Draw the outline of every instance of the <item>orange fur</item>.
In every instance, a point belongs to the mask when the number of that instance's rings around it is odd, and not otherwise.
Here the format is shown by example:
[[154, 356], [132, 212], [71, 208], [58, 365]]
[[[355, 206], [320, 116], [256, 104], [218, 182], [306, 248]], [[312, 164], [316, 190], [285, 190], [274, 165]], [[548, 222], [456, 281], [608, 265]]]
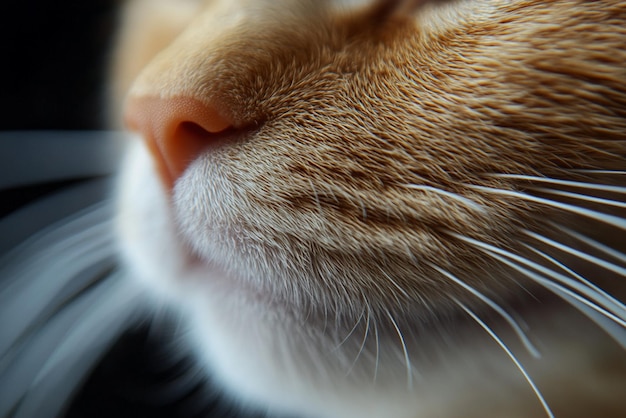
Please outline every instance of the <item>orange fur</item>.
[[[522, 300], [537, 285], [457, 237], [455, 233], [531, 257], [522, 228], [567, 241], [552, 223], [563, 223], [623, 250], [623, 239], [612, 240], [613, 229], [541, 203], [486, 190], [533, 191], [531, 182], [493, 174], [537, 176], [624, 186], [623, 176], [584, 173], [580, 170], [626, 170], [626, 3], [619, 1], [534, 1], [386, 2], [353, 10], [330, 7], [327, 1], [201, 1], [189, 23], [161, 32], [161, 14], [146, 23], [144, 14], [131, 15], [123, 30], [114, 77], [123, 90], [138, 75], [129, 94], [135, 97], [192, 97], [217, 109], [246, 135], [238, 141], [213, 147], [207, 157], [211, 175], [229, 183], [234, 198], [218, 208], [188, 207], [192, 219], [203, 219], [207, 209], [213, 224], [197, 221], [186, 230], [208, 230], [220, 247], [224, 269], [244, 277], [252, 272], [269, 280], [263, 283], [298, 321], [311, 320], [314, 329], [330, 305], [339, 325], [349, 330], [366, 306], [393, 337], [393, 330], [384, 313], [391, 313], [401, 329], [421, 330], [416, 318], [426, 318], [425, 323], [459, 315], [455, 298], [475, 307], [478, 301], [432, 266], [438, 266], [498, 300]], [[555, 410], [566, 416], [617, 416], [626, 409], [621, 393], [626, 376], [622, 351], [580, 341], [583, 353], [570, 359], [548, 356], [560, 372], [535, 370]], [[461, 414], [467, 404], [476, 406], [479, 417], [502, 406], [501, 416], [529, 416], [528, 398], [514, 395], [493, 396], [493, 409], [480, 407], [474, 398], [459, 401]], [[600, 351], [614, 357], [610, 367], [595, 358]], [[197, 199], [209, 200], [211, 185], [197, 192]], [[238, 241], [231, 240], [226, 226], [237, 225]], [[424, 342], [411, 335], [406, 343], [414, 349]], [[129, 7], [157, 9], [138, 0]], [[614, 207], [610, 213], [623, 218], [624, 207]], [[623, 294], [624, 285], [608, 284], [614, 292]], [[567, 347], [555, 337], [555, 353]], [[456, 194], [460, 199], [436, 192], [434, 188]], [[562, 372], [574, 363], [579, 368], [572, 373]], [[388, 337], [387, 344], [398, 346], [397, 338]]]

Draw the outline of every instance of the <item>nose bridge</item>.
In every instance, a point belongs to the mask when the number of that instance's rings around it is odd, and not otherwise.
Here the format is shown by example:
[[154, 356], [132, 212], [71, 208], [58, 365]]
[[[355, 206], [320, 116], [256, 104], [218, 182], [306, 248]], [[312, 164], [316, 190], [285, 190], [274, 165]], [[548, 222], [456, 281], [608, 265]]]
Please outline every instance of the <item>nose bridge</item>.
[[173, 97], [183, 95], [211, 94], [213, 90], [220, 90], [213, 83], [216, 77], [229, 78], [232, 74], [224, 74], [214, 69], [229, 70], [237, 63], [236, 73], [251, 64], [247, 57], [251, 57], [253, 61], [272, 59], [269, 57], [290, 50], [303, 53], [308, 41], [319, 30], [325, 20], [320, 17], [327, 1], [315, 0], [215, 0], [207, 3], [183, 32], [168, 46], [155, 57], [140, 74], [129, 91], [132, 96], [156, 95]]
[[128, 97], [147, 97], [151, 96], [168, 97], [192, 96], [198, 99], [206, 99], [206, 87], [212, 75], [210, 61], [217, 53], [210, 39], [203, 39], [200, 34], [193, 39], [186, 41], [190, 35], [183, 35], [155, 56], [148, 65], [142, 70], [134, 81], [128, 93]]
[[218, 46], [222, 43], [219, 38], [227, 35], [228, 27], [236, 24], [235, 19], [226, 19], [214, 24], [216, 14], [220, 14], [219, 8], [228, 3], [216, 1], [217, 11], [207, 7], [196, 19], [175, 41], [162, 51], [142, 70], [128, 94], [124, 110], [124, 122], [129, 129], [140, 134], [153, 158], [155, 168], [166, 190], [170, 190], [189, 165], [213, 142], [233, 125], [225, 115], [229, 113], [215, 98], [211, 59], [218, 54]]
[[124, 111], [124, 121], [129, 129], [140, 134], [153, 158], [156, 171], [167, 191], [173, 188], [177, 180], [191, 163], [224, 131], [229, 130], [233, 123], [225, 116], [228, 112], [224, 105], [218, 104], [210, 88], [212, 75], [211, 70], [211, 55], [216, 53], [211, 44], [215, 37], [205, 26], [195, 24], [183, 33], [178, 39], [154, 58], [138, 77], [128, 95]]
[[[276, 68], [275, 62], [278, 58], [291, 62], [297, 54], [307, 54], [308, 49], [299, 47], [308, 31], [303, 30], [304, 12], [292, 15], [293, 9], [277, 13], [274, 4], [265, 0], [240, 0], [250, 6], [240, 10], [238, 1], [217, 1], [206, 7], [186, 30], [171, 44], [157, 55], [139, 75], [129, 93], [125, 109], [125, 120], [128, 127], [141, 135], [153, 157], [158, 172], [166, 189], [170, 190], [192, 161], [205, 151], [212, 141], [230, 136], [222, 134], [262, 120], [262, 96], [276, 87], [266, 88], [267, 79], [278, 85], [284, 77], [269, 71]], [[310, 0], [293, 0], [293, 4], [309, 4]], [[277, 0], [284, 7], [289, 1]]]

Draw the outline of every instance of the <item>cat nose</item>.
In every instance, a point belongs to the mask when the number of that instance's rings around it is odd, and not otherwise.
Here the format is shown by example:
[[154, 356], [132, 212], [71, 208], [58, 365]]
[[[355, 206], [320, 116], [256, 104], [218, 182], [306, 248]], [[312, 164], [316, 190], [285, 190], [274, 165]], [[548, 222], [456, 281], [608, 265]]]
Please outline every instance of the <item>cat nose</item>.
[[193, 98], [181, 97], [168, 98], [148, 97], [131, 97], [126, 104], [125, 115], [125, 122], [129, 129], [137, 132], [143, 137], [152, 156], [161, 179], [167, 190], [171, 190], [175, 182], [184, 172], [189, 165], [213, 142], [232, 127], [232, 124], [215, 109]]

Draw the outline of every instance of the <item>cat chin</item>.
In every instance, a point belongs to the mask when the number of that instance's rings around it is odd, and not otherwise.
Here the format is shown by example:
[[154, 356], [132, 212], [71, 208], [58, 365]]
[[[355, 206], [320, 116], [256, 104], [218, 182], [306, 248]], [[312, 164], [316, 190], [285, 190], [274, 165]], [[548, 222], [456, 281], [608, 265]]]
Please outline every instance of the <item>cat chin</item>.
[[[521, 410], [528, 412], [529, 404], [539, 416], [537, 401], [511, 363], [486, 334], [468, 328], [468, 335], [459, 335], [461, 327], [451, 327], [449, 332], [439, 329], [437, 336], [425, 332], [405, 333], [404, 340], [412, 366], [408, 364], [394, 329], [389, 325], [380, 327], [367, 338], [364, 329], [339, 329], [332, 319], [322, 326], [301, 312], [296, 314], [297, 304], [288, 305], [265, 293], [254, 277], [239, 277], [206, 259], [201, 261], [186, 248], [174, 216], [176, 209], [156, 176], [152, 161], [141, 141], [131, 144], [121, 175], [118, 197], [117, 228], [123, 260], [132, 277], [143, 285], [147, 297], [159, 308], [161, 303], [180, 313], [188, 329], [186, 342], [205, 371], [240, 404], [264, 408], [274, 414], [291, 413], [306, 417], [351, 417], [476, 416], [490, 416], [485, 410], [465, 411], [463, 404], [479, 405], [495, 393], [502, 399], [513, 395], [512, 403], [520, 402]], [[534, 376], [551, 375], [545, 365], [563, 366], [562, 370], [575, 370], [589, 362], [584, 356], [565, 361], [560, 348], [576, 346], [577, 336], [555, 343], [559, 338], [540, 330], [562, 330], [581, 321], [565, 318], [562, 323], [545, 325], [552, 314], [540, 315], [533, 329], [535, 338], [555, 344], [542, 362], [535, 362]], [[498, 333], [516, 347], [515, 352], [525, 352], [514, 334], [505, 327]], [[193, 180], [193, 163], [180, 185]], [[581, 333], [593, 335], [593, 328]]]
[[309, 411], [312, 416], [385, 416], [392, 411], [396, 417], [410, 416], [417, 406], [413, 396], [401, 387], [385, 386], [386, 377], [394, 381], [396, 373], [405, 374], [404, 370], [395, 370], [387, 376], [381, 370], [377, 386], [369, 378], [363, 385], [355, 367], [354, 375], [346, 374], [346, 360], [320, 349], [329, 344], [324, 335], [293, 317], [255, 289], [245, 287], [245, 283], [208, 262], [198, 260], [185, 249], [173, 220], [172, 206], [154, 171], [152, 160], [139, 140], [130, 145], [121, 173], [118, 192], [117, 231], [123, 262], [133, 278], [144, 286], [146, 295], [156, 305], [166, 305], [184, 316], [189, 327], [189, 345], [207, 371], [243, 405], [248, 403], [282, 413]]
[[233, 298], [243, 294], [248, 290], [240, 282], [226, 273], [210, 260], [198, 258], [186, 243], [179, 230], [175, 221], [176, 215], [170, 197], [158, 179], [152, 160], [142, 142], [136, 141], [130, 145], [123, 165], [118, 183], [116, 225], [121, 257], [136, 279], [144, 284], [156, 298], [179, 303], [198, 291], [210, 292], [217, 288], [227, 289]]
[[[512, 403], [519, 402], [521, 410], [527, 412], [530, 404], [537, 414], [519, 416], [539, 416], [537, 401], [509, 360], [484, 333], [468, 336], [455, 335], [460, 328], [452, 328], [449, 334], [406, 334], [406, 342], [413, 366], [409, 366], [393, 328], [376, 330], [376, 337], [367, 339], [368, 345], [362, 353], [365, 333], [360, 329], [342, 333], [341, 338], [304, 315], [294, 315], [292, 310], [256, 288], [254, 281], [234, 276], [208, 261], [198, 261], [185, 247], [174, 221], [173, 208], [155, 173], [152, 161], [139, 140], [131, 145], [122, 171], [118, 196], [117, 227], [121, 252], [130, 275], [144, 286], [147, 297], [180, 312], [189, 328], [187, 343], [206, 372], [239, 403], [264, 408], [273, 413], [293, 413], [299, 416], [332, 417], [371, 417], [456, 416], [490, 416], [485, 410], [465, 411], [463, 404], [489, 405], [489, 397], [495, 393], [502, 399], [513, 395]], [[568, 371], [590, 366], [584, 354], [569, 360], [563, 360], [564, 347], [575, 346], [580, 335], [593, 335], [594, 329], [581, 331], [574, 325], [574, 336], [552, 346], [542, 362], [536, 362], [532, 371], [535, 376], [548, 375], [556, 369]], [[581, 321], [567, 318], [560, 324], [545, 324], [551, 315], [539, 315], [534, 322], [535, 337], [554, 344], [559, 338], [540, 330], [562, 330]], [[517, 339], [506, 328], [498, 333], [511, 343]], [[412, 381], [407, 380], [407, 369], [411, 369]], [[518, 345], [515, 351], [523, 353], [524, 348]], [[440, 344], [442, 335], [447, 344]]]
[[[166, 305], [185, 316], [193, 337], [189, 342], [202, 364], [207, 366], [218, 381], [231, 388], [235, 398], [253, 399], [259, 403], [285, 407], [283, 400], [301, 398], [294, 410], [301, 408], [302, 398], [294, 396], [295, 386], [291, 385], [291, 390], [283, 385], [287, 379], [297, 384], [301, 379], [276, 376], [276, 370], [286, 371], [291, 368], [286, 364], [277, 365], [274, 349], [281, 337], [272, 330], [279, 323], [285, 328], [287, 320], [271, 313], [267, 306], [261, 306], [255, 297], [246, 297], [244, 292], [232, 288], [234, 280], [207, 263], [194, 260], [184, 249], [172, 220], [172, 207], [154, 172], [152, 161], [140, 140], [130, 145], [121, 173], [118, 196], [117, 226], [118, 240], [124, 264], [131, 272], [131, 276], [146, 288], [146, 296], [157, 305]], [[291, 396], [285, 397], [285, 391], [291, 392]]]

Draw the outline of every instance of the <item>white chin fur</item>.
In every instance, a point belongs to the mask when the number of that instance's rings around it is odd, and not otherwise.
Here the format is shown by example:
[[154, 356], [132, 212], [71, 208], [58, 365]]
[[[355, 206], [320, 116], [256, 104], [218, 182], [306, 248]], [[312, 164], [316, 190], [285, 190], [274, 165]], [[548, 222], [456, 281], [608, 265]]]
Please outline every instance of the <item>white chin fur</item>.
[[234, 397], [246, 403], [257, 404], [271, 410], [304, 413], [311, 416], [411, 416], [410, 410], [415, 411], [417, 401], [403, 389], [374, 387], [370, 382], [356, 385], [341, 369], [339, 359], [333, 356], [332, 347], [324, 349], [313, 347], [315, 339], [278, 309], [274, 309], [265, 301], [239, 286], [242, 282], [229, 277], [216, 268], [190, 260], [184, 249], [173, 221], [172, 208], [164, 191], [155, 174], [152, 162], [142, 143], [137, 141], [131, 145], [122, 171], [118, 204], [117, 225], [120, 242], [126, 263], [134, 278], [142, 283], [157, 303], [164, 303], [181, 312], [189, 322], [191, 347], [214, 378], [228, 388]]
[[[240, 277], [230, 276], [208, 262], [197, 261], [187, 253], [174, 221], [174, 210], [155, 173], [151, 159], [140, 140], [131, 145], [121, 176], [117, 220], [119, 243], [131, 276], [144, 286], [157, 305], [165, 304], [180, 312], [188, 329], [189, 346], [212, 379], [243, 405], [257, 406], [274, 413], [289, 413], [301, 417], [374, 417], [461, 416], [472, 417], [485, 416], [494, 397], [519, 403], [523, 412], [535, 411], [521, 416], [539, 416], [538, 402], [519, 373], [489, 337], [480, 333], [478, 338], [457, 347], [447, 345], [435, 346], [433, 363], [413, 363], [413, 383], [407, 384], [406, 364], [401, 351], [387, 350], [390, 341], [381, 336], [380, 353], [375, 351], [375, 365], [368, 363], [367, 354], [346, 359], [346, 351], [319, 326], [294, 317], [284, 307]], [[558, 365], [560, 371], [576, 370], [586, 359], [583, 351], [564, 359], [563, 355], [583, 332], [594, 336], [597, 328], [568, 330], [560, 318], [551, 318], [549, 323], [541, 314], [526, 319], [535, 322], [535, 336], [556, 343], [559, 338], [539, 331], [544, 330], [563, 330], [566, 340], [546, 347], [541, 361], [526, 359], [526, 363], [536, 376], [557, 371], [550, 365]], [[184, 189], [193, 178], [198, 164], [192, 164], [180, 181]], [[420, 340], [416, 351], [427, 351], [429, 345]], [[507, 340], [511, 341], [510, 333], [500, 332]], [[524, 353], [518, 342], [516, 351]], [[208, 239], [204, 237], [192, 237], [200, 241]]]

